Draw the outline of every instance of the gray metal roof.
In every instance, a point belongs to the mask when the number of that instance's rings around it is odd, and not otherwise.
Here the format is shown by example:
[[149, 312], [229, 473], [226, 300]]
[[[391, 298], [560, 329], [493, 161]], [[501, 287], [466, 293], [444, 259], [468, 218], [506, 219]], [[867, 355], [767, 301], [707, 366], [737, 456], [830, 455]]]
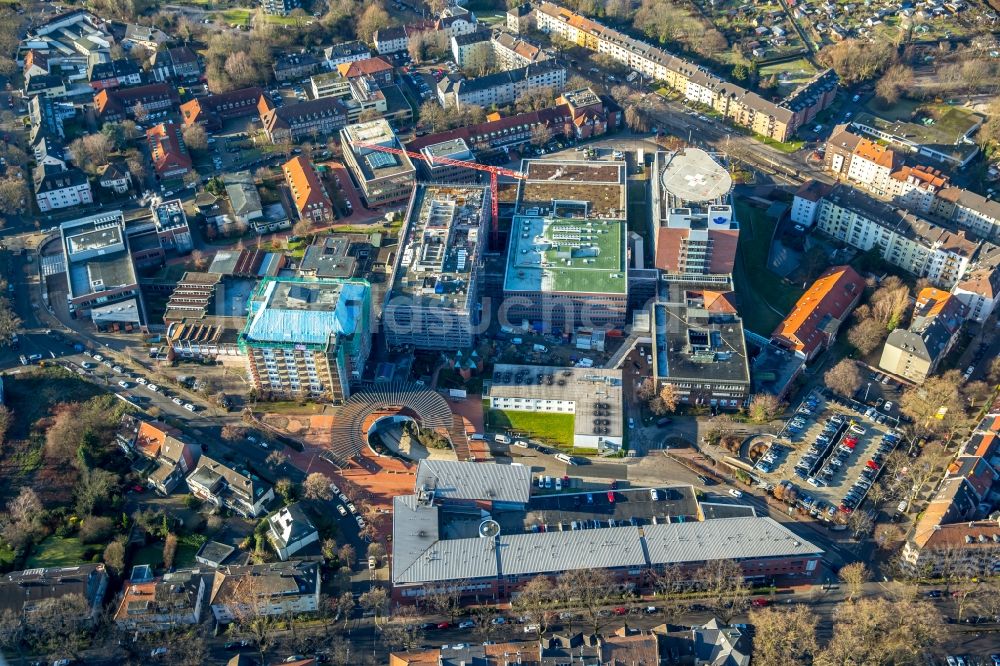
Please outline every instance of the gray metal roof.
[[789, 556], [803, 556], [821, 554], [823, 550], [798, 536], [769, 517], [733, 517], [694, 522], [649, 525], [643, 527], [651, 565], [726, 559], [746, 559]]
[[578, 569], [644, 567], [647, 561], [642, 547], [640, 531], [635, 527], [616, 527], [610, 528], [507, 535], [500, 535], [501, 553], [501, 574], [506, 575], [557, 572]]
[[495, 578], [498, 574], [497, 557], [493, 540], [488, 538], [467, 538], [454, 540], [440, 540], [417, 557], [406, 570], [394, 576], [394, 583], [414, 583], [448, 581], [462, 579]]
[[420, 461], [415, 484], [418, 490], [425, 487], [433, 491], [436, 497], [441, 498], [508, 502], [526, 504], [529, 500], [531, 481], [531, 473], [529, 467], [486, 463], [476, 463], [425, 459]]

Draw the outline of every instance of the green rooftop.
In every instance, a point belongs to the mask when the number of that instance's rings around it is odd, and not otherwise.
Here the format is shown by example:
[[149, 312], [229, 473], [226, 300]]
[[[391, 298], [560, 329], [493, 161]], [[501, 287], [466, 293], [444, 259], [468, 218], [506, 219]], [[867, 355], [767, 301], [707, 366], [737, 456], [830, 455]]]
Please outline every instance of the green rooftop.
[[624, 294], [626, 290], [625, 222], [621, 220], [595, 219], [557, 219], [532, 216], [516, 216], [513, 223], [508, 264], [505, 279], [505, 291], [532, 291], [574, 293]]

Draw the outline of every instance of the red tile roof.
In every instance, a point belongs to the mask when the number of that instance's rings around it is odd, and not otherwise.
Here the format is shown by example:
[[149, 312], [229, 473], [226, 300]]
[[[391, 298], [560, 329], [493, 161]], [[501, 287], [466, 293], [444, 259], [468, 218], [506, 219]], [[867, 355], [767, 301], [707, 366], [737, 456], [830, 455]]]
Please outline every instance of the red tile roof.
[[378, 56], [362, 60], [339, 64], [337, 67], [338, 72], [344, 77], [349, 79], [367, 75], [371, 75], [387, 71], [391, 71], [394, 67]]
[[864, 278], [849, 266], [845, 265], [830, 268], [814, 282], [772, 334], [772, 338], [775, 342], [811, 358], [819, 348], [829, 342], [830, 336], [822, 329], [834, 322], [842, 322], [849, 313], [865, 288]]
[[291, 190], [298, 211], [301, 215], [311, 207], [322, 206], [330, 208], [332, 205], [328, 195], [322, 184], [316, 171], [312, 164], [304, 156], [296, 156], [283, 165], [283, 171], [288, 185]]
[[180, 126], [171, 121], [153, 126], [146, 133], [155, 170], [159, 174], [167, 173], [182, 169], [189, 170], [193, 164], [182, 139]]

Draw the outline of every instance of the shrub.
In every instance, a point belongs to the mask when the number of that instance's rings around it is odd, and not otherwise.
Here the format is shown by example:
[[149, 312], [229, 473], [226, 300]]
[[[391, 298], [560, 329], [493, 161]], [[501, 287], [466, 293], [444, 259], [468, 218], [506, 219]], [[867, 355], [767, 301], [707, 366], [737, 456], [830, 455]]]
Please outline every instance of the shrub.
[[105, 517], [88, 517], [82, 524], [79, 531], [79, 536], [82, 544], [106, 543], [114, 533], [114, 522], [111, 518]]

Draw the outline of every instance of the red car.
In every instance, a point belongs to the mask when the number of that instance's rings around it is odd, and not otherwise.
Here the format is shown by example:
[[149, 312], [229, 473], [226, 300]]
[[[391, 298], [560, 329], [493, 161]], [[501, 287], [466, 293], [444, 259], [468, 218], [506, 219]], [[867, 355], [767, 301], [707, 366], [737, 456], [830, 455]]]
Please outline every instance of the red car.
[[873, 460], [869, 460], [866, 464], [868, 468], [872, 469], [873, 470], [877, 470], [879, 469], [879, 465], [874, 461]]
[[607, 495], [609, 503], [614, 503], [615, 501], [615, 492], [613, 491], [608, 491]]
[[858, 438], [854, 437], [848, 437], [844, 439], [844, 444], [853, 448], [858, 442]]
[[842, 505], [839, 506], [839, 509], [842, 513], [849, 514], [853, 512], [852, 508], [842, 504]]
[[441, 630], [448, 629], [450, 626], [449, 622], [442, 622], [438, 624], [437, 625], [437, 629]]
[[131, 487], [132, 491], [136, 493], [140, 493], [144, 492], [145, 488], [144, 486], [137, 484], [136, 484]]
[[769, 605], [769, 600], [765, 598], [756, 598], [751, 601], [751, 607], [761, 608], [765, 607]]
[[613, 610], [615, 615], [625, 615], [628, 613], [628, 609], [624, 607], [618, 607]]

